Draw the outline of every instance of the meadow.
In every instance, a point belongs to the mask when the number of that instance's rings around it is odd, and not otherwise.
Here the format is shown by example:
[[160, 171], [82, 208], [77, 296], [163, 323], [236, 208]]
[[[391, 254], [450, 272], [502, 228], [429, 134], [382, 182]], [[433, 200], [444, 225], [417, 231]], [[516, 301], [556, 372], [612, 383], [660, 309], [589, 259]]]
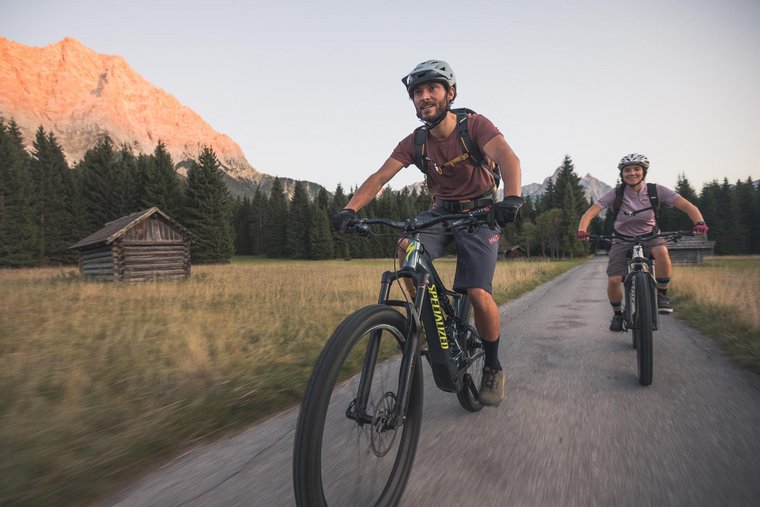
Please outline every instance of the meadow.
[[[0, 445], [0, 505], [81, 505], [100, 498], [186, 448], [245, 427], [276, 412], [299, 403], [318, 351], [336, 326], [349, 312], [376, 301], [380, 274], [393, 266], [389, 260], [321, 261], [269, 261], [258, 259], [238, 259], [231, 265], [195, 266], [189, 280], [115, 284], [83, 281], [75, 268], [45, 268], [22, 270], [0, 270]], [[581, 262], [515, 261], [499, 263], [494, 281], [496, 299], [500, 304], [535, 287]], [[447, 283], [453, 276], [454, 260], [443, 259], [436, 264]]]
[[673, 285], [669, 293], [676, 308], [675, 315], [680, 319], [685, 320], [689, 325], [718, 340], [726, 356], [738, 365], [760, 374], [760, 257], [717, 257], [709, 258], [700, 266], [674, 266]]

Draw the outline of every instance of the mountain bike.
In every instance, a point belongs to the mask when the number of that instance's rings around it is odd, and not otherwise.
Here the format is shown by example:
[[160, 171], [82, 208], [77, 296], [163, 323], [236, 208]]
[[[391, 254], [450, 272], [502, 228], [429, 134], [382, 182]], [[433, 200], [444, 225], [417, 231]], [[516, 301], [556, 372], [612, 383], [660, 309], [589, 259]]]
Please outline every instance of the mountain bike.
[[[426, 222], [386, 220], [381, 218], [358, 220], [353, 224], [353, 232], [369, 235], [372, 225], [381, 224], [403, 232], [409, 240], [401, 269], [382, 273], [378, 302], [354, 312], [338, 326], [323, 348], [308, 384], [300, 410], [294, 439], [293, 476], [295, 497], [298, 506], [348, 505], [394, 505], [399, 502], [410, 474], [420, 433], [423, 401], [422, 356], [429, 362], [436, 386], [444, 391], [454, 393], [463, 408], [472, 412], [480, 411], [479, 388], [484, 359], [484, 352], [480, 336], [471, 322], [471, 304], [466, 294], [446, 289], [420, 239], [420, 234], [433, 225], [444, 222], [449, 232], [467, 227], [471, 232], [485, 223], [487, 212], [474, 211], [437, 217]], [[409, 279], [415, 291], [403, 300], [389, 299], [392, 284], [396, 282], [405, 295]]]
[[653, 377], [653, 331], [658, 329], [658, 314], [655, 264], [653, 259], [644, 255], [644, 242], [658, 238], [664, 239], [666, 243], [678, 241], [681, 237], [694, 235], [691, 231], [670, 231], [652, 233], [640, 236], [627, 236], [614, 233], [610, 235], [589, 235], [591, 239], [607, 241], [618, 240], [631, 244], [630, 258], [627, 259], [625, 275], [623, 279], [624, 293], [624, 313], [623, 330], [632, 330], [632, 346], [637, 352], [637, 367], [639, 384], [645, 386], [651, 385]]

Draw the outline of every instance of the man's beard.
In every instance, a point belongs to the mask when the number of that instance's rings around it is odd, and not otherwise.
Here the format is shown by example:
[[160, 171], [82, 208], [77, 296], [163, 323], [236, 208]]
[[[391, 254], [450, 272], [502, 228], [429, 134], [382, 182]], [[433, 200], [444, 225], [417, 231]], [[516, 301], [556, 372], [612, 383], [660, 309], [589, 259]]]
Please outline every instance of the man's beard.
[[449, 102], [445, 99], [435, 102], [435, 115], [427, 118], [423, 117], [422, 108], [428, 105], [431, 102], [429, 101], [417, 108], [416, 114], [419, 119], [426, 122], [431, 122], [435, 120], [439, 117], [445, 112], [449, 110]]

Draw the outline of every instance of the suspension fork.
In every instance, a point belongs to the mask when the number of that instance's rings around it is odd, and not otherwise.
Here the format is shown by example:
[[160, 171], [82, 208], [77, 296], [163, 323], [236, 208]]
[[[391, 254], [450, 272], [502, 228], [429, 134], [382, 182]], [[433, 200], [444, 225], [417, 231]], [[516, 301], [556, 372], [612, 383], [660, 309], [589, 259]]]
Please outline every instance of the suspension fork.
[[[419, 316], [426, 293], [425, 288], [428, 282], [428, 275], [406, 268], [393, 272], [385, 272], [382, 277], [378, 303], [406, 307], [408, 327], [403, 347], [396, 403], [392, 417], [384, 423], [385, 429], [394, 429], [404, 421], [411, 389], [415, 358], [418, 351], [420, 320]], [[381, 330], [376, 330], [371, 332], [364, 360], [355, 402], [348, 409], [347, 416], [362, 424], [372, 422], [372, 417], [366, 412], [373, 377], [379, 351]], [[388, 300], [391, 284], [399, 278], [409, 277], [415, 280], [417, 289], [416, 301], [413, 307], [406, 302]]]

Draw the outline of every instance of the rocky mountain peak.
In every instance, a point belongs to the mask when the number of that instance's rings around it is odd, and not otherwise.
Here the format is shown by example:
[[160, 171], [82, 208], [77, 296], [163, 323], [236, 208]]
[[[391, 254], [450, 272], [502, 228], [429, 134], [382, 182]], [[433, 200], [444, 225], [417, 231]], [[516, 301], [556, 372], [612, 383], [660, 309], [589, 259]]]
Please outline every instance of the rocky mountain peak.
[[153, 85], [132, 69], [122, 57], [96, 53], [72, 37], [67, 37], [57, 43], [42, 47], [31, 47], [0, 37], [0, 116], [16, 119], [26, 142], [30, 144], [39, 125], [54, 134], [60, 143], [70, 164], [76, 162], [107, 133], [117, 146], [130, 145], [136, 152], [151, 153], [160, 139], [177, 163], [196, 158], [204, 146], [212, 147], [227, 173], [234, 178], [253, 181], [260, 179], [260, 175], [248, 162], [238, 144], [226, 135], [217, 132], [199, 116], [167, 92]]

